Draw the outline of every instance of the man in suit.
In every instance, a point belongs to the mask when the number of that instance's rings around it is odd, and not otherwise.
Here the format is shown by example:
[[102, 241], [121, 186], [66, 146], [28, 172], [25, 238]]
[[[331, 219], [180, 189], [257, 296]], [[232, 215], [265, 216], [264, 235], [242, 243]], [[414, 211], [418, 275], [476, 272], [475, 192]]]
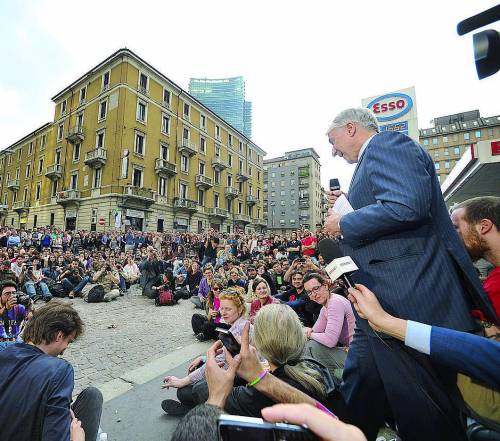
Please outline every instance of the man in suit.
[[[341, 235], [343, 252], [353, 258], [360, 269], [353, 278], [376, 292], [384, 309], [394, 316], [466, 332], [474, 331], [476, 326], [470, 314], [471, 306], [478, 307], [496, 323], [497, 318], [482, 288], [471, 262], [452, 225], [444, 203], [432, 159], [421, 146], [402, 133], [379, 132], [377, 120], [369, 109], [358, 108], [344, 110], [333, 121], [327, 132], [334, 156], [339, 155], [348, 162], [357, 164], [347, 198], [355, 211], [342, 216], [331, 209], [325, 223], [325, 232]], [[455, 440], [464, 439], [457, 412], [449, 396], [454, 380], [449, 372], [432, 364], [428, 357], [402, 346], [389, 336], [376, 334], [364, 320], [357, 316], [357, 328], [346, 362], [342, 392], [350, 413], [352, 423], [361, 428], [369, 440], [375, 439], [378, 428], [388, 419], [394, 419], [404, 441], [428, 439]], [[330, 203], [334, 202], [340, 193], [330, 194]]]

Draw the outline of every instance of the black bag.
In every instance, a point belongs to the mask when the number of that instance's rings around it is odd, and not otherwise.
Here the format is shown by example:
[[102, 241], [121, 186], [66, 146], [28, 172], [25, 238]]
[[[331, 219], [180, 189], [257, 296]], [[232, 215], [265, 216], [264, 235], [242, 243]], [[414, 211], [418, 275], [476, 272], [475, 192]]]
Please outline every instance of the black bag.
[[191, 323], [193, 331], [195, 335], [203, 332], [205, 324], [208, 322], [208, 318], [205, 315], [194, 313], [191, 319]]
[[175, 288], [174, 295], [176, 299], [189, 299], [191, 296], [191, 294], [189, 290], [185, 287], [177, 287], [179, 288]]
[[104, 289], [102, 285], [97, 285], [93, 287], [92, 287], [89, 292], [87, 296], [86, 301], [89, 303], [98, 303], [103, 301], [104, 299], [105, 293]]
[[66, 289], [64, 287], [61, 283], [55, 283], [51, 285], [49, 289], [53, 297], [62, 298], [66, 297], [67, 295]]

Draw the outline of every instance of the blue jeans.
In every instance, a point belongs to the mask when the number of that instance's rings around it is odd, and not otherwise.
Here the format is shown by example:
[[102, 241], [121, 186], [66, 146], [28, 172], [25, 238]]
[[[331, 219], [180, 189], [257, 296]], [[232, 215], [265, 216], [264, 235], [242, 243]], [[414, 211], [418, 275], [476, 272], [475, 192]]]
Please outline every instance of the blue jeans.
[[202, 269], [206, 264], [210, 263], [211, 264], [215, 267], [216, 262], [216, 258], [207, 256], [204, 256], [202, 261], [201, 264]]
[[127, 289], [126, 282], [123, 276], [121, 275], [118, 277], [120, 278], [119, 285], [120, 289], [125, 290]]
[[[29, 281], [24, 284], [24, 289], [31, 299], [32, 298], [36, 295], [36, 291], [35, 282], [31, 281]], [[52, 297], [49, 289], [46, 283], [44, 282], [38, 282], [41, 290], [43, 298]]]
[[70, 281], [66, 278], [64, 278], [61, 282], [65, 289], [70, 292], [71, 290], [75, 294], [79, 294], [90, 280], [90, 275], [89, 277], [88, 275], [83, 277], [82, 281], [77, 284], [76, 286]]

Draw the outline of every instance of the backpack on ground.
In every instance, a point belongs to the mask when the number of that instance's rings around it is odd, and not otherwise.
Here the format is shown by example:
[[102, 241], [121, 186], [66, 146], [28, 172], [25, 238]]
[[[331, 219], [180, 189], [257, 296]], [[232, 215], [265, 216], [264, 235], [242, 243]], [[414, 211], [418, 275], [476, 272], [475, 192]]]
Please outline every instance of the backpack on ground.
[[165, 291], [160, 291], [155, 299], [155, 305], [158, 306], [170, 306], [175, 305], [176, 301], [175, 302], [174, 296], [171, 290], [163, 290]]
[[104, 301], [105, 291], [103, 286], [101, 285], [95, 285], [89, 291], [85, 300], [89, 303], [97, 303], [102, 302]]
[[66, 297], [67, 295], [66, 289], [64, 287], [61, 283], [53, 283], [49, 288], [50, 292], [53, 297], [62, 298]]

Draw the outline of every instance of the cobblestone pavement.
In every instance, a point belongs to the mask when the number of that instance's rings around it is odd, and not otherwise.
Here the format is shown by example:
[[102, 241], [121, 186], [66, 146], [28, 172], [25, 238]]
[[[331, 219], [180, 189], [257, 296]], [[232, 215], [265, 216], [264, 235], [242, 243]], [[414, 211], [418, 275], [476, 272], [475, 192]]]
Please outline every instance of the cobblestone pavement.
[[[191, 317], [194, 312], [194, 305], [188, 300], [182, 300], [175, 306], [155, 307], [154, 301], [142, 296], [138, 286], [134, 285], [125, 296], [108, 303], [89, 304], [80, 299], [71, 300], [86, 325], [84, 334], [66, 350], [63, 357], [73, 365], [75, 374], [75, 395], [89, 385], [97, 386], [119, 377], [129, 370], [137, 368], [149, 362], [196, 341], [191, 328]], [[117, 328], [107, 328], [114, 324]], [[179, 364], [185, 361], [179, 359]]]

